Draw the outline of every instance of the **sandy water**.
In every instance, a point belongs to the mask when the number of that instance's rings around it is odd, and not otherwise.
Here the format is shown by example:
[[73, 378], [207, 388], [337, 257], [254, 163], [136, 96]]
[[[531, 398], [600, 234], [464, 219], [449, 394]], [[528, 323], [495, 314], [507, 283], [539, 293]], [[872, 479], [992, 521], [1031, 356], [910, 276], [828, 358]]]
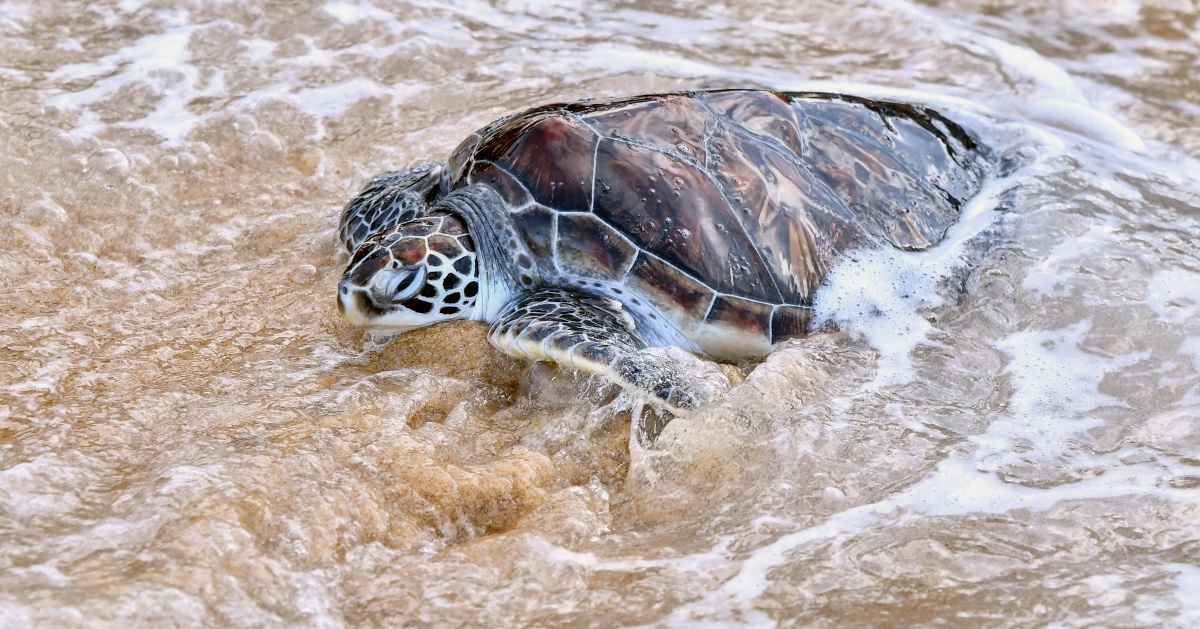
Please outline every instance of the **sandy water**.
[[[205, 0], [35, 3], [0, 1], [0, 626], [267, 626], [1026, 626], [1187, 627], [1200, 623], [1200, 187], [1200, 8], [1194, 0], [1032, 2], [768, 2], [697, 5], [680, 2], [265, 2]], [[797, 341], [771, 356], [714, 405], [670, 424], [653, 450], [630, 444], [629, 402], [590, 382], [499, 358], [478, 324], [454, 323], [392, 339], [366, 337], [337, 318], [333, 287], [345, 262], [333, 233], [340, 206], [371, 174], [445, 156], [466, 134], [499, 116], [550, 101], [683, 89], [736, 86], [835, 89], [933, 104], [974, 130], [1003, 155], [1003, 166], [942, 247], [922, 255], [864, 251], [835, 272], [819, 307], [843, 332]]]

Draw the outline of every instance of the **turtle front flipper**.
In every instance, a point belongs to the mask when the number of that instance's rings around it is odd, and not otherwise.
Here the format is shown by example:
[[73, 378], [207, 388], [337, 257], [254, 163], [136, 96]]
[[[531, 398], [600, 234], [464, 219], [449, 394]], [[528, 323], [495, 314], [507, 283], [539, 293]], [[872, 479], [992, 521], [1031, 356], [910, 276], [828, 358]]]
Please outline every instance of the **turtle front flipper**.
[[339, 223], [339, 236], [348, 253], [353, 253], [368, 236], [406, 221], [426, 216], [430, 206], [448, 191], [448, 169], [444, 163], [429, 163], [403, 171], [386, 172], [372, 178], [358, 195], [347, 204], [342, 213]]
[[602, 376], [622, 387], [636, 390], [647, 395], [652, 403], [673, 414], [679, 414], [696, 408], [714, 397], [730, 385], [717, 367], [675, 347], [647, 347], [636, 332], [634, 321], [617, 300], [560, 289], [546, 289], [521, 296], [506, 307], [492, 324], [489, 333], [489, 342], [511, 357], [534, 361], [550, 361], [564, 367]]

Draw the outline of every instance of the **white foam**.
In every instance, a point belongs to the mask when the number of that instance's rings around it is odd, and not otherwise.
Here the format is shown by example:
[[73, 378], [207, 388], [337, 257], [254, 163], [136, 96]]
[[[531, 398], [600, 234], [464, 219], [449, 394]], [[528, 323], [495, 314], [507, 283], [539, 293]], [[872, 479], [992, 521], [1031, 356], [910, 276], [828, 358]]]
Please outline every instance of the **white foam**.
[[187, 109], [187, 104], [196, 98], [222, 96], [226, 91], [223, 74], [218, 70], [202, 76], [198, 68], [190, 64], [191, 54], [188, 47], [192, 34], [203, 27], [191, 24], [169, 28], [165, 32], [145, 36], [96, 61], [63, 66], [51, 74], [51, 79], [63, 81], [93, 80], [91, 86], [76, 92], [60, 91], [46, 100], [45, 104], [62, 109], [83, 111], [82, 123], [73, 131], [77, 135], [96, 135], [104, 126], [87, 107], [110, 98], [123, 88], [148, 87], [154, 91], [158, 101], [154, 111], [139, 119], [116, 124], [147, 128], [169, 140], [179, 141], [200, 121], [200, 117]]
[[1145, 142], [1135, 132], [1119, 122], [1110, 115], [1082, 103], [1072, 102], [1058, 98], [1040, 98], [1038, 99], [1004, 99], [1007, 109], [1024, 114], [1029, 119], [1040, 122], [1118, 147], [1128, 150], [1141, 152], [1146, 150]]
[[0, 626], [7, 627], [34, 627], [34, 622], [30, 607], [21, 604], [13, 600], [0, 600]]
[[25, 83], [31, 80], [29, 75], [23, 71], [16, 69], [4, 67], [0, 67], [0, 79], [13, 83]]
[[1198, 311], [1197, 299], [1200, 299], [1200, 273], [1179, 268], [1156, 269], [1147, 284], [1147, 292], [1145, 303], [1164, 321], [1171, 324], [1180, 324], [1197, 319]]
[[[1187, 338], [1180, 344], [1179, 349], [1180, 353], [1191, 356], [1193, 361], [1193, 368], [1200, 373], [1200, 338]], [[1200, 398], [1195, 402], [1200, 403]]]
[[1022, 280], [1022, 290], [1034, 292], [1042, 296], [1066, 297], [1070, 291], [1061, 280], [1072, 275], [1064, 267], [1073, 264], [1082, 258], [1103, 250], [1111, 245], [1120, 227], [1115, 219], [1108, 217], [1094, 224], [1084, 233], [1056, 245], [1052, 251], [1042, 256], [1038, 264], [1029, 271]]
[[195, 493], [213, 486], [217, 480], [222, 478], [220, 465], [199, 465], [178, 465], [171, 468], [164, 473], [165, 481], [156, 488], [156, 493], [165, 496], [176, 496], [182, 493]]
[[890, 247], [854, 252], [831, 269], [814, 300], [814, 316], [818, 323], [833, 322], [842, 330], [863, 335], [873, 347], [881, 352], [880, 374], [877, 385], [912, 378], [910, 353], [926, 337], [932, 326], [921, 314], [922, 310], [940, 305], [943, 299], [938, 290], [941, 283], [954, 269], [964, 263], [967, 242], [1000, 219], [998, 196], [1012, 185], [1007, 180], [994, 180], [986, 183], [978, 195], [963, 208], [962, 217], [948, 232], [944, 241], [927, 251], [912, 252]]
[[[1195, 328], [1188, 325], [1200, 322], [1200, 305], [1196, 302], [1200, 294], [1200, 273], [1182, 268], [1156, 269], [1147, 283], [1145, 303], [1159, 318], [1187, 336], [1178, 345], [1178, 354], [1182, 357], [1190, 357], [1193, 371], [1200, 372], [1200, 338], [1187, 333]], [[1176, 404], [1183, 407], [1200, 405], [1200, 387], [1192, 387]]]
[[1180, 626], [1200, 626], [1200, 567], [1191, 564], [1176, 563], [1172, 564], [1165, 564], [1164, 567], [1176, 573], [1175, 586], [1176, 586], [1175, 597], [1180, 609], [1177, 620], [1184, 621]]
[[297, 611], [305, 615], [308, 626], [324, 629], [344, 628], [345, 624], [342, 620], [340, 610], [330, 591], [331, 577], [322, 570], [296, 574], [289, 585], [296, 591], [295, 603]]
[[352, 105], [366, 98], [377, 97], [386, 99], [389, 104], [397, 97], [402, 100], [424, 91], [425, 86], [416, 84], [398, 84], [390, 87], [384, 86], [375, 81], [365, 78], [359, 77], [340, 83], [311, 88], [300, 89], [295, 92], [295, 100], [306, 110], [321, 117], [337, 117], [343, 115]]
[[10, 25], [18, 32], [25, 32], [25, 28], [19, 23], [31, 21], [33, 16], [33, 3], [7, 2], [4, 6], [4, 11], [0, 18], [0, 24]]
[[[974, 43], [975, 47], [985, 49], [984, 56], [998, 60], [1008, 68], [1020, 71], [1023, 79], [1032, 82], [1040, 92], [1068, 98], [1080, 102], [1085, 102], [1082, 94], [1070, 74], [1053, 62], [1048, 60], [1029, 47], [1014, 44], [988, 36], [972, 33], [970, 41]], [[963, 31], [951, 31], [958, 34]]]
[[354, 24], [367, 19], [373, 19], [378, 21], [387, 22], [395, 21], [395, 17], [389, 13], [368, 2], [362, 1], [355, 3], [340, 1], [326, 3], [320, 8], [343, 24]]
[[279, 43], [275, 41], [261, 38], [246, 38], [239, 41], [244, 51], [243, 56], [244, 59], [255, 64], [265, 64], [274, 60], [274, 54], [278, 47]]
[[1092, 324], [1089, 320], [1082, 320], [1064, 328], [1048, 330], [1022, 330], [996, 342], [995, 346], [1012, 358], [1005, 370], [1015, 390], [1008, 407], [1014, 413], [1043, 416], [1049, 419], [1065, 416], [1074, 417], [1103, 405], [1125, 405], [1122, 401], [1097, 391], [1099, 384], [1106, 374], [1117, 371], [1149, 356], [1149, 351], [1131, 353], [1115, 357], [1106, 357], [1086, 351], [1082, 348]]
[[[165, 32], [148, 35], [96, 61], [72, 64], [62, 66], [50, 74], [50, 80], [77, 80], [101, 77], [112, 74], [126, 63], [140, 64], [147, 69], [173, 69], [177, 66], [186, 64], [190, 57], [187, 47], [191, 34], [201, 27], [195, 25], [187, 25], [169, 29]], [[76, 96], [78, 102], [95, 102], [83, 96]], [[95, 92], [89, 90], [89, 96]]]
[[0, 504], [6, 512], [19, 518], [46, 517], [56, 517], [64, 515], [80, 507], [82, 503], [74, 493], [65, 492], [62, 488], [83, 486], [78, 470], [67, 464], [56, 454], [51, 453], [38, 456], [0, 471]]

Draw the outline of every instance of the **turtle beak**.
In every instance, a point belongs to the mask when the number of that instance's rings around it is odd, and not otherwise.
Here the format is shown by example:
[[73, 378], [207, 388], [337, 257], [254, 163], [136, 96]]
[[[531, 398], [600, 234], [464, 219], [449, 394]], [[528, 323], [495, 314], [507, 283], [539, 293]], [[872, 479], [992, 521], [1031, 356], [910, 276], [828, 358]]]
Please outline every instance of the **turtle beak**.
[[337, 303], [338, 310], [343, 319], [350, 323], [356, 323], [348, 313], [347, 302], [353, 299], [351, 295], [351, 283], [347, 278], [343, 277], [340, 281], [338, 290]]

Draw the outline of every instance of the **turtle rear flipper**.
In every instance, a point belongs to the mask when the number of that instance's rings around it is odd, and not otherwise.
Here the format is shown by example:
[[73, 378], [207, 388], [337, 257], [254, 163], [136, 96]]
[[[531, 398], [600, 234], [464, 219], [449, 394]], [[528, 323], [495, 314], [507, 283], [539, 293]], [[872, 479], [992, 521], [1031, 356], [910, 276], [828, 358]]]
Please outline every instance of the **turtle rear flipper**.
[[[511, 357], [525, 360], [554, 362], [560, 366], [602, 376], [621, 387], [635, 390], [647, 396], [652, 404], [676, 415], [695, 409], [728, 387], [728, 381], [716, 367], [679, 348], [671, 347], [648, 347], [637, 335], [634, 322], [617, 300], [555, 288], [532, 292], [517, 299], [502, 311], [490, 328], [488, 341]], [[658, 429], [651, 435], [645, 435], [651, 442], [657, 435]]]

